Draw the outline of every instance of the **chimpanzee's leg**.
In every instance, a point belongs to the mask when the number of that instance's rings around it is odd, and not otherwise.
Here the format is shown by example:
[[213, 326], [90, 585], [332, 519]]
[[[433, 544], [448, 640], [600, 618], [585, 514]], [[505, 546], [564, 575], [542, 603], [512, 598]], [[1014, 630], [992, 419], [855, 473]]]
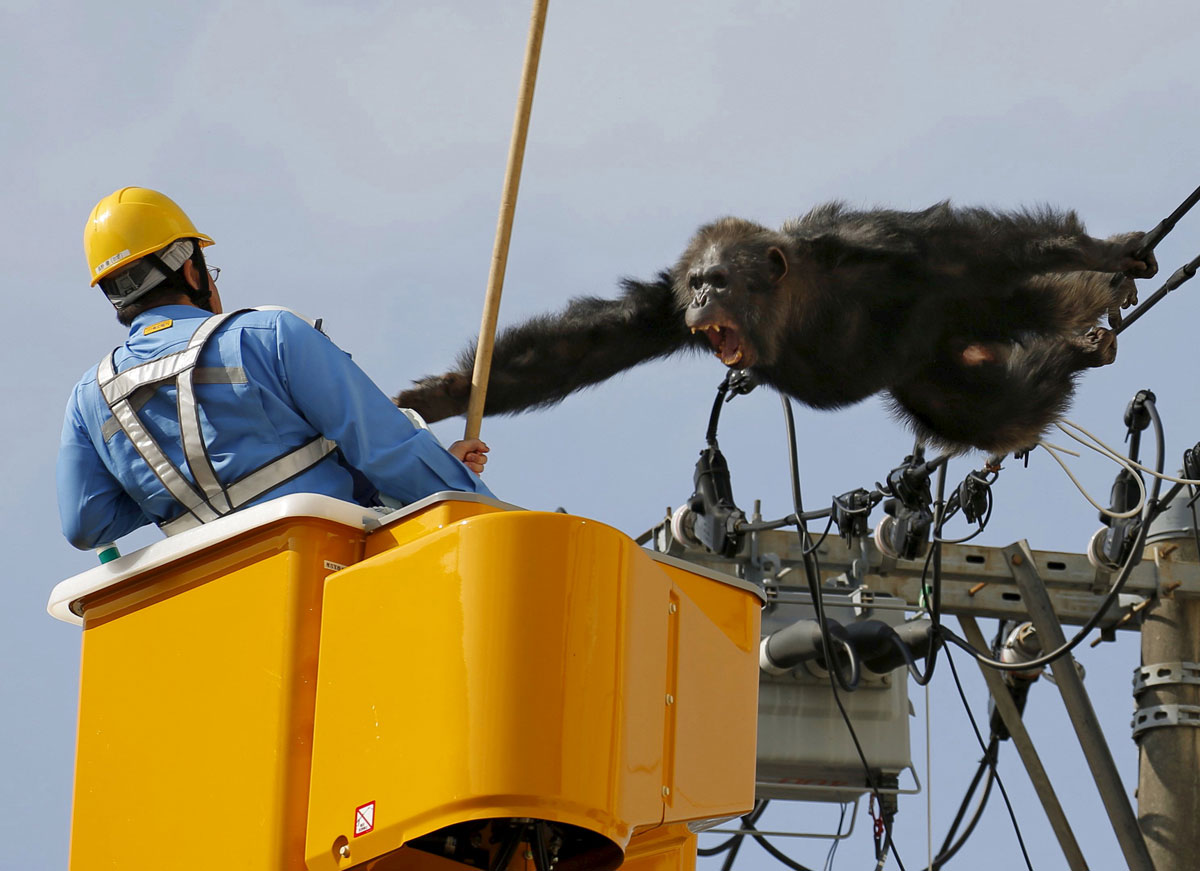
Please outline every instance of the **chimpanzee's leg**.
[[1085, 335], [1073, 338], [1037, 337], [1020, 344], [978, 343], [959, 350], [957, 356], [946, 356], [912, 380], [889, 390], [898, 412], [912, 420], [915, 430], [935, 445], [953, 447], [966, 444], [996, 454], [1033, 447], [1044, 432], [1068, 408], [1078, 371], [1111, 362], [1115, 356], [1115, 340], [1110, 331], [1097, 328]]

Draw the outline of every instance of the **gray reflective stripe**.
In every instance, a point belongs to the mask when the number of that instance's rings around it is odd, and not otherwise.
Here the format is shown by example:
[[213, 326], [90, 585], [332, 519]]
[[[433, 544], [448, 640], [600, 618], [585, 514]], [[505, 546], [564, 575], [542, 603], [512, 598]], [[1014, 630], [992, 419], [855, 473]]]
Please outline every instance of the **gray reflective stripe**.
[[140, 387], [165, 381], [195, 366], [207, 338], [234, 313], [216, 316], [206, 319], [195, 332], [185, 349], [132, 367], [117, 375], [111, 365], [111, 354], [106, 357], [110, 364], [107, 368], [107, 376], [100, 379], [100, 386], [109, 404], [127, 397]]
[[[337, 448], [336, 442], [319, 437], [279, 459], [249, 474], [226, 489], [235, 510], [251, 502], [316, 464]], [[205, 523], [192, 514], [186, 512], [179, 517], [158, 526], [168, 537]]]
[[249, 383], [243, 367], [197, 367], [193, 368], [194, 373], [193, 377], [196, 384], [240, 384]]
[[221, 514], [227, 513], [232, 507], [212, 465], [203, 436], [198, 403], [195, 396], [193, 375], [195, 362], [208, 339], [222, 323], [228, 319], [229, 314], [206, 319], [197, 329], [189, 342], [187, 351], [195, 354], [192, 365], [176, 375], [178, 418], [181, 442], [189, 469], [209, 503]]
[[141, 387], [150, 384], [156, 384], [174, 377], [180, 371], [195, 363], [196, 354], [190, 354], [185, 350], [137, 365], [119, 374], [112, 373], [111, 367], [109, 379], [101, 384], [106, 400], [110, 403], [124, 399]]
[[239, 508], [287, 481], [318, 463], [337, 448], [336, 442], [322, 437], [318, 437], [238, 480], [227, 488], [228, 496], [234, 508]]
[[[145, 429], [126, 398], [113, 402], [104, 396], [114, 417], [136, 451], [147, 464], [169, 493], [184, 507], [185, 511], [194, 513], [201, 522], [206, 522], [219, 516], [177, 469]], [[102, 391], [115, 380], [111, 355], [102, 360], [98, 369], [98, 376]]]
[[167, 536], [170, 536], [204, 524], [198, 519], [192, 514], [186, 512], [179, 517], [173, 520], [159, 525], [160, 530]]
[[[130, 407], [136, 414], [154, 395], [154, 388], [146, 387], [135, 392], [126, 399]], [[121, 427], [115, 416], [111, 416], [104, 421], [101, 427], [102, 438], [107, 442], [112, 436], [121, 431]]]
[[[248, 382], [244, 369], [240, 367], [197, 367], [193, 369], [193, 383], [198, 384], [244, 384]], [[148, 390], [143, 393], [136, 392], [129, 397], [129, 401], [135, 412], [140, 410], [154, 395], [154, 391]], [[109, 417], [103, 423], [101, 429], [103, 440], [108, 441], [114, 435], [122, 430], [115, 418]]]

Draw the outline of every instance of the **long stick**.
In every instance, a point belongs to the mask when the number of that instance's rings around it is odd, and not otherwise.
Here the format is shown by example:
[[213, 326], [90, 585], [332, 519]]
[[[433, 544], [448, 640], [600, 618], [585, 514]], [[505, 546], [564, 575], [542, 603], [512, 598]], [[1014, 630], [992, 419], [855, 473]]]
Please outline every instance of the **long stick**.
[[504, 276], [518, 191], [545, 21], [549, 0], [534, 0], [526, 53], [503, 190], [502, 199], [472, 377], [472, 387], [468, 405], [464, 438], [470, 439], [479, 437], [486, 394]]

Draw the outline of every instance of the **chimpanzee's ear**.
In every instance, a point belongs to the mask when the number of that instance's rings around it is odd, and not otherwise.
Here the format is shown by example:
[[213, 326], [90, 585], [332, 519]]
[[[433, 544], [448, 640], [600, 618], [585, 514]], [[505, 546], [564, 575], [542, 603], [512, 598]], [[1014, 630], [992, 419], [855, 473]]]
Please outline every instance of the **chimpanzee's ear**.
[[771, 246], [767, 251], [767, 256], [770, 273], [773, 281], [777, 283], [787, 275], [789, 267], [786, 255], [779, 247]]

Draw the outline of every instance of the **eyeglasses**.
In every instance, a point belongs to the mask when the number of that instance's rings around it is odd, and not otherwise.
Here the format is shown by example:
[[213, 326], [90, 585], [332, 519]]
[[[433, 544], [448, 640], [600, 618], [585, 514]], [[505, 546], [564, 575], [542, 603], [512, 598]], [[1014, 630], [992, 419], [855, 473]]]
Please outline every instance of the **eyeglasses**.
[[207, 270], [212, 280], [215, 282], [217, 281], [221, 272], [221, 267], [209, 266]]

